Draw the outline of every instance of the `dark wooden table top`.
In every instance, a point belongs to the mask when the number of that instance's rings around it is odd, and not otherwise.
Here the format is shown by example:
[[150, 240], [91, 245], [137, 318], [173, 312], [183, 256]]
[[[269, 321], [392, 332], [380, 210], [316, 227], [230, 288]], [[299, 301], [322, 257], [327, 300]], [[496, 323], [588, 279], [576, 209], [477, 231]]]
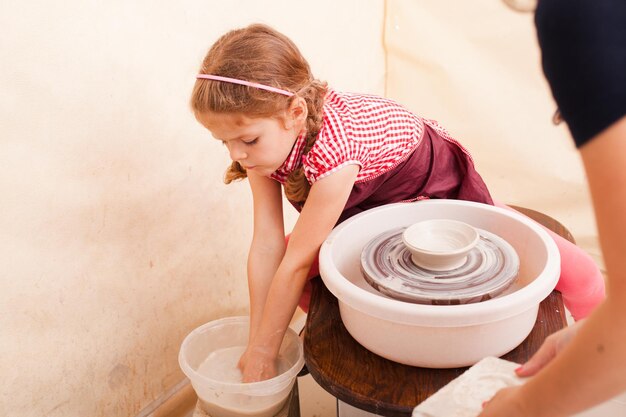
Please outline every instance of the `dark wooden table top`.
[[[410, 416], [414, 407], [423, 401], [449, 382], [464, 372], [468, 368], [444, 369], [432, 369], [415, 367], [401, 364], [383, 358], [369, 351], [354, 340], [342, 323], [337, 300], [324, 285], [320, 278], [312, 280], [313, 288], [311, 301], [305, 327], [304, 344], [304, 355], [309, 372], [321, 387], [343, 402], [372, 413], [393, 417], [403, 417]], [[561, 295], [555, 290], [541, 303], [536, 323], [528, 337], [516, 349], [501, 357], [514, 362], [523, 363], [537, 350], [548, 335], [566, 326], [566, 320]], [[555, 220], [541, 213], [532, 210], [515, 207], [520, 211], [569, 240], [574, 241], [568, 230]]]

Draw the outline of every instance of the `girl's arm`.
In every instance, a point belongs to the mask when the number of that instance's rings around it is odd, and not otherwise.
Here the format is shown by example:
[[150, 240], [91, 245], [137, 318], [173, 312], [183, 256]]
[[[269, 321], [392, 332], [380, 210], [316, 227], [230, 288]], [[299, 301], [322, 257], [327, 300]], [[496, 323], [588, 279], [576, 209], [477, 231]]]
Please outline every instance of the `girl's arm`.
[[306, 281], [308, 272], [321, 245], [335, 225], [347, 201], [359, 170], [357, 165], [349, 165], [314, 183], [310, 190], [309, 195], [292, 233], [284, 256], [271, 282], [259, 327], [241, 362], [244, 382], [260, 381], [275, 375], [274, 365], [283, 337], [296, 308]]
[[285, 249], [285, 244], [281, 187], [279, 183], [267, 177], [257, 175], [252, 171], [248, 173], [248, 177], [253, 197], [253, 236], [248, 256], [247, 269], [250, 304], [250, 327], [249, 340], [253, 340], [260, 323], [263, 310], [272, 279], [284, 255]]
[[608, 275], [607, 298], [584, 322], [571, 342], [544, 368], [521, 387], [502, 390], [487, 405], [480, 417], [501, 416], [549, 416], [554, 417], [570, 415], [604, 401], [626, 390], [626, 294], [626, 117], [623, 117], [581, 148], [581, 154], [587, 175], [596, 217], [601, 245]]

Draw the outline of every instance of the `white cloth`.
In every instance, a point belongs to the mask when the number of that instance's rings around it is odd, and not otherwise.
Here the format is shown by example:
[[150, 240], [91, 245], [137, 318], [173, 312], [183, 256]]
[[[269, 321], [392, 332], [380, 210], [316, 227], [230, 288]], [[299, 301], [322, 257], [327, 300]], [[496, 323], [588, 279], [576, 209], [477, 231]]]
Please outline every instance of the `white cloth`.
[[514, 371], [520, 364], [493, 357], [487, 357], [477, 363], [416, 407], [412, 413], [412, 417], [476, 417], [482, 409], [482, 403], [491, 399], [496, 392], [502, 388], [522, 384], [524, 380], [516, 375]]

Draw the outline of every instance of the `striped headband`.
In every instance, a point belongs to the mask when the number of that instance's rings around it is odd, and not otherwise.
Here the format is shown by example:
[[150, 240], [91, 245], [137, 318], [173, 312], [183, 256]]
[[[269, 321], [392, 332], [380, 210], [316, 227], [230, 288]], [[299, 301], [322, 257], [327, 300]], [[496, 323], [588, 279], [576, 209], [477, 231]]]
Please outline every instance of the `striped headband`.
[[266, 85], [248, 81], [232, 78], [215, 75], [207, 74], [199, 74], [195, 77], [198, 79], [205, 79], [236, 84], [252, 87], [288, 96], [293, 96], [295, 93], [285, 90]]

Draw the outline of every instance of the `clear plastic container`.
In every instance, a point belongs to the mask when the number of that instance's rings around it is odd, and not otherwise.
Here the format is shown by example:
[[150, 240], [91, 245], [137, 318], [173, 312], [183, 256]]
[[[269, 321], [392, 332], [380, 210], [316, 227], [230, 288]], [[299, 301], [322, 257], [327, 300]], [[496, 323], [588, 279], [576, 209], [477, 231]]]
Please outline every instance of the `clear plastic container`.
[[[248, 341], [249, 317], [227, 317], [207, 323], [194, 330], [183, 340], [179, 354], [179, 365], [190, 381], [199, 398], [202, 408], [213, 417], [235, 417], [239, 416], [262, 417], [271, 417], [277, 414], [283, 406], [304, 363], [302, 344], [298, 335], [291, 329], [287, 329], [279, 354], [279, 375], [268, 380], [251, 383], [241, 383], [236, 380], [236, 364]], [[219, 360], [216, 356], [222, 355]]]

